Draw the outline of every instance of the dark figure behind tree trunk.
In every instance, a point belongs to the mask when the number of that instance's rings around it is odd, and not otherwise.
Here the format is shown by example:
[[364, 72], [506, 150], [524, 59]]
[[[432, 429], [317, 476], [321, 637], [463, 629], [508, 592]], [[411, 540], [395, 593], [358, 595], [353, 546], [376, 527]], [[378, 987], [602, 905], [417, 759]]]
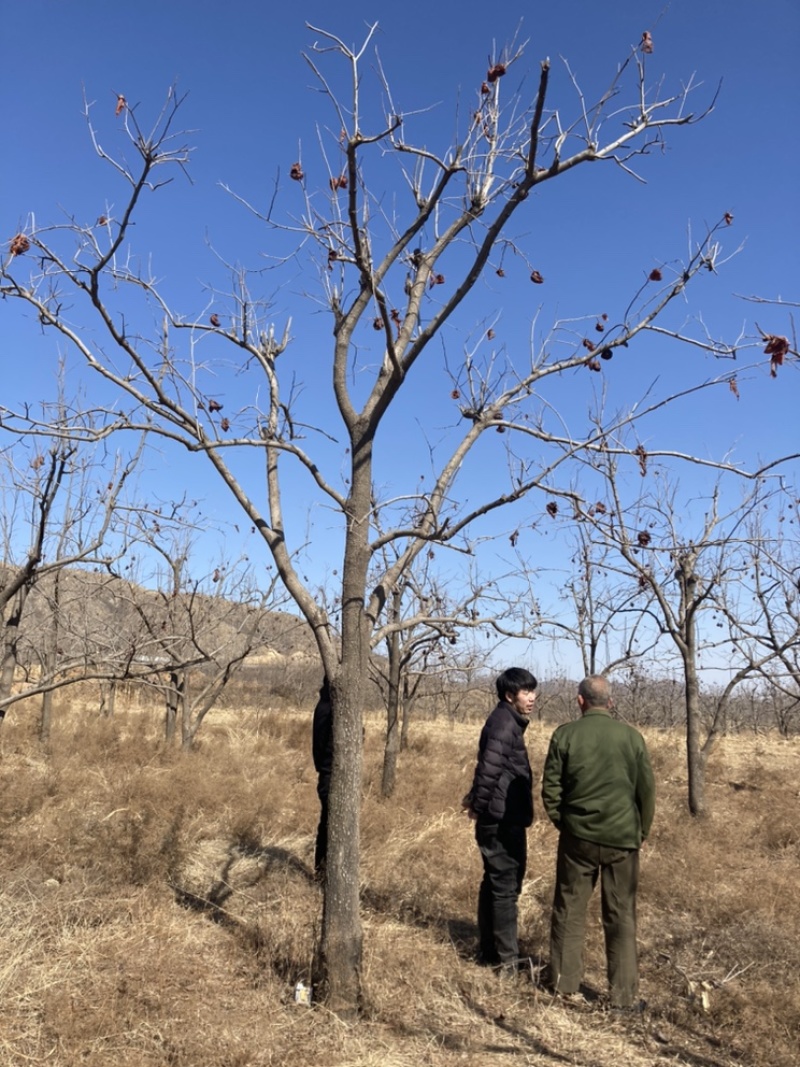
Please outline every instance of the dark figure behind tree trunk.
[[317, 790], [320, 803], [320, 818], [317, 831], [314, 863], [316, 875], [321, 875], [324, 870], [327, 854], [328, 830], [328, 806], [333, 756], [332, 706], [328, 679], [325, 678], [319, 692], [319, 698], [314, 711], [312, 733], [312, 751], [314, 764], [318, 777]]

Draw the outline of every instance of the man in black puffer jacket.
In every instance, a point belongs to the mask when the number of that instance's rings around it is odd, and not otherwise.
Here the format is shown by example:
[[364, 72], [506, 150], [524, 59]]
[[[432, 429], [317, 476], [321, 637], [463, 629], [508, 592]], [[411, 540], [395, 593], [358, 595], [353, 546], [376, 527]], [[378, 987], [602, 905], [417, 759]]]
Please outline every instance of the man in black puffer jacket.
[[487, 718], [480, 736], [478, 756], [472, 787], [462, 803], [470, 818], [474, 819], [476, 840], [481, 853], [484, 871], [478, 899], [479, 962], [486, 965], [499, 965], [505, 973], [515, 973], [518, 964], [517, 899], [521, 891], [527, 856], [527, 829], [533, 822], [532, 776], [524, 736], [536, 696], [537, 678], [524, 668], [509, 668], [495, 680], [499, 703]]

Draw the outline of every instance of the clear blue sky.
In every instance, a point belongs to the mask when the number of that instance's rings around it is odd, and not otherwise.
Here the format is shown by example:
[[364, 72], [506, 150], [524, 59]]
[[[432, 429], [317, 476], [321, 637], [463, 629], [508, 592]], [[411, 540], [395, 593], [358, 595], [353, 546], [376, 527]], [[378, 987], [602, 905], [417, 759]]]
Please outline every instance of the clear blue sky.
[[[39, 224], [65, 213], [89, 221], [121, 201], [121, 192], [92, 152], [81, 111], [84, 90], [102, 137], [113, 143], [115, 97], [121, 92], [142, 116], [155, 114], [172, 82], [188, 95], [182, 115], [194, 146], [190, 184], [181, 180], [157, 196], [141, 219], [139, 254], [153, 253], [153, 266], [175, 306], [190, 317], [206, 306], [202, 283], [215, 272], [207, 241], [229, 260], [257, 265], [266, 236], [220, 188], [222, 182], [259, 207], [266, 208], [277, 176], [301, 156], [309, 174], [318, 160], [316, 125], [333, 119], [301, 55], [315, 38], [306, 21], [359, 43], [367, 23], [380, 22], [377, 44], [400, 111], [434, 107], [419, 122], [438, 149], [447, 143], [460, 95], [469, 108], [494, 43], [502, 47], [520, 25], [527, 52], [509, 77], [524, 81], [523, 94], [533, 97], [541, 58], [554, 61], [550, 103], [572, 117], [576, 99], [560, 57], [565, 58], [589, 98], [605, 88], [617, 64], [648, 28], [655, 42], [648, 70], [671, 93], [692, 76], [703, 84], [693, 98], [700, 110], [722, 84], [715, 110], [701, 125], [672, 132], [665, 150], [640, 161], [644, 185], [611, 168], [585, 169], [541, 190], [518, 232], [527, 252], [546, 278], [545, 286], [484, 284], [480, 307], [469, 307], [446, 340], [456, 353], [461, 343], [455, 332], [498, 312], [507, 345], [527, 345], [532, 315], [539, 307], [539, 323], [619, 308], [652, 267], [685, 256], [687, 237], [731, 211], [735, 222], [723, 235], [730, 252], [743, 242], [742, 252], [718, 274], [700, 279], [685, 315], [701, 315], [712, 334], [733, 338], [741, 331], [791, 332], [789, 312], [745, 303], [735, 293], [798, 301], [800, 276], [800, 221], [796, 113], [800, 98], [800, 5], [794, 0], [722, 0], [522, 2], [401, 3], [276, 3], [143, 0], [136, 4], [8, 0], [3, 4], [5, 105], [1, 111], [3, 240], [22, 229], [33, 211]], [[763, 368], [742, 378], [740, 401], [724, 390], [703, 396], [651, 425], [649, 440], [717, 457], [735, 445], [737, 458], [746, 463], [798, 449], [796, 367], [785, 367], [776, 383]], [[298, 265], [273, 282], [277, 321], [293, 314], [293, 368], [305, 383], [304, 401], [312, 415], [328, 381], [330, 325], [305, 299], [317, 280]], [[56, 341], [22, 318], [22, 307], [6, 304], [0, 308], [0, 346], [4, 369], [4, 404], [54, 396]], [[656, 348], [613, 364], [619, 401], [624, 402], [658, 377], [662, 384], [706, 377], [724, 370], [705, 357]], [[231, 514], [228, 499], [194, 460], [170, 454], [164, 496], [184, 485], [220, 517]], [[393, 488], [426, 456], [418, 431], [404, 428], [402, 448], [391, 448], [380, 476]], [[420, 383], [412, 417], [421, 425], [436, 427], [445, 397]], [[566, 416], [581, 420], [590, 400], [584, 374], [559, 388]], [[339, 564], [325, 557], [324, 521], [317, 520], [313, 563], [322, 572]], [[486, 453], [469, 476], [466, 491], [491, 475], [493, 458]], [[306, 487], [298, 485], [296, 530], [305, 523]], [[230, 408], [240, 401], [233, 381], [220, 385]]]

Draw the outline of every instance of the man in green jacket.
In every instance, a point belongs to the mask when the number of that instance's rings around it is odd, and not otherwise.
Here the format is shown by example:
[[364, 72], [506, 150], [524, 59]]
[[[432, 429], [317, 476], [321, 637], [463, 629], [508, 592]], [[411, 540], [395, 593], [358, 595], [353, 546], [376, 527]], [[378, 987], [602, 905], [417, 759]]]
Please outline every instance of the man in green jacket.
[[583, 946], [586, 910], [599, 874], [601, 881], [601, 904], [611, 1008], [628, 1011], [638, 1007], [638, 972], [635, 911], [640, 849], [651, 829], [655, 804], [654, 778], [647, 750], [642, 734], [609, 714], [612, 703], [609, 683], [603, 676], [589, 676], [580, 683], [577, 698], [582, 718], [559, 726], [552, 735], [544, 768], [542, 798], [546, 813], [560, 832], [550, 942], [550, 975], [553, 991], [565, 995], [578, 993], [583, 971]]

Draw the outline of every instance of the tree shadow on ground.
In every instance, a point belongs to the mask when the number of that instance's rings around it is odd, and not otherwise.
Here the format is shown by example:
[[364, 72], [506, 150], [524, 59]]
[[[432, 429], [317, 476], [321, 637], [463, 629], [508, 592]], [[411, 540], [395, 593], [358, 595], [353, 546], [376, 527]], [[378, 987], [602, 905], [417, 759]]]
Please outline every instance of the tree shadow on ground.
[[279, 846], [263, 846], [253, 843], [243, 844], [235, 841], [230, 843], [214, 865], [213, 875], [208, 880], [208, 887], [199, 892], [173, 879], [172, 886], [176, 901], [183, 906], [207, 914], [213, 921], [223, 925], [240, 926], [242, 921], [228, 914], [225, 905], [239, 888], [235, 874], [236, 867], [244, 861], [249, 861], [257, 867], [256, 881], [277, 873], [292, 873], [312, 884], [315, 880], [313, 871], [291, 851]]

